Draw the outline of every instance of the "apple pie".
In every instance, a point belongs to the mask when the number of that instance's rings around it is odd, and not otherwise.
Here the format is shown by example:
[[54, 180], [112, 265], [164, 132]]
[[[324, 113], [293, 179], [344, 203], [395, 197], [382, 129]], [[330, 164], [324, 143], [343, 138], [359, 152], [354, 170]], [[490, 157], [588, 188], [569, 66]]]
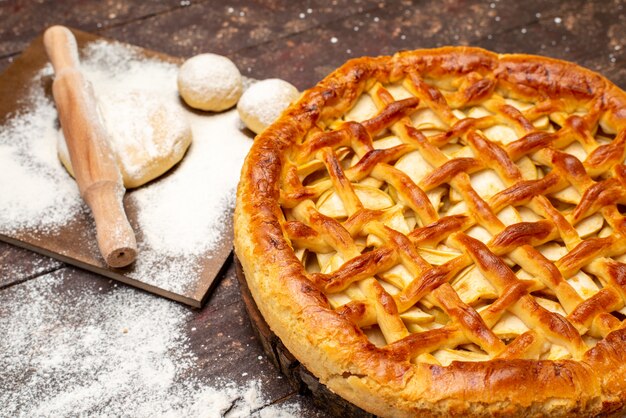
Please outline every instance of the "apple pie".
[[300, 97], [277, 121], [256, 138], [241, 174], [235, 217], [235, 247], [252, 294], [266, 321], [295, 357], [333, 391], [362, 408], [380, 416], [510, 416], [615, 415], [623, 412], [626, 401], [626, 200], [626, 94], [602, 76], [568, 62], [530, 55], [500, 55], [476, 48], [450, 47], [403, 52], [390, 56], [350, 60]]

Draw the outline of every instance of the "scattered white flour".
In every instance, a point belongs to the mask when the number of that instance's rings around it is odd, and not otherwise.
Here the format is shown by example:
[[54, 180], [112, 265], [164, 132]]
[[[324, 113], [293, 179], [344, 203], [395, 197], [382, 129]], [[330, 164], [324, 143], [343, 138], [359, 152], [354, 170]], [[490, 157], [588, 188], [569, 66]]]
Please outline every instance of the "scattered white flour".
[[[137, 261], [129, 275], [139, 280], [176, 293], [182, 293], [197, 285], [198, 257], [210, 257], [210, 251], [222, 238], [230, 225], [235, 190], [242, 164], [252, 142], [240, 129], [236, 110], [214, 115], [199, 115], [183, 110], [191, 125], [193, 140], [185, 158], [171, 174], [128, 194], [137, 207], [137, 234], [139, 251]], [[45, 231], [67, 224], [81, 210], [87, 210], [80, 198], [75, 183], [62, 167], [56, 155], [55, 106], [45, 96], [42, 87], [32, 89], [28, 101], [35, 105], [28, 113], [15, 116], [0, 132], [0, 233], [10, 234], [27, 228]], [[173, 64], [145, 58], [134, 48], [118, 43], [98, 41], [88, 45], [82, 52], [82, 71], [93, 85], [96, 97], [125, 94], [130, 91], [145, 91], [183, 109], [178, 93], [176, 82], [178, 67]], [[46, 66], [32, 84], [37, 87], [43, 84], [41, 79], [52, 74], [51, 66]]]
[[264, 397], [264, 390], [259, 380], [251, 380], [247, 385], [238, 387], [231, 382], [217, 381], [210, 385], [193, 377], [197, 362], [184, 329], [194, 313], [181, 305], [123, 286], [114, 287], [101, 292], [90, 286], [78, 286], [66, 292], [80, 292], [75, 295], [65, 293], [62, 299], [54, 288], [63, 284], [66, 269], [18, 285], [0, 294], [0, 406], [0, 417], [50, 416], [215, 417], [243, 418], [252, 416], [269, 417], [297, 417], [300, 410], [297, 403], [262, 408], [270, 402]]
[[[9, 235], [23, 229], [36, 227], [41, 230], [53, 230], [71, 220], [83, 207], [76, 184], [60, 165], [56, 155], [55, 143], [56, 129], [55, 125], [56, 111], [54, 104], [45, 97], [43, 90], [38, 83], [34, 84], [29, 94], [33, 107], [29, 112], [16, 115], [0, 128], [0, 232]], [[42, 71], [41, 77], [45, 76], [48, 71]]]
[[134, 191], [131, 196], [141, 209], [139, 219], [144, 239], [149, 242], [151, 247], [160, 253], [173, 256], [202, 254], [220, 239], [223, 233], [222, 226], [231, 212], [226, 209], [234, 206], [234, 194], [243, 160], [251, 144], [251, 140], [237, 130], [239, 121], [236, 110], [209, 117], [190, 115], [192, 129], [194, 140], [187, 155], [174, 174], [148, 186]]
[[302, 416], [301, 408], [298, 403], [292, 400], [285, 402], [278, 405], [272, 405], [267, 407], [260, 410], [258, 414], [260, 418], [287, 418], [298, 417]]

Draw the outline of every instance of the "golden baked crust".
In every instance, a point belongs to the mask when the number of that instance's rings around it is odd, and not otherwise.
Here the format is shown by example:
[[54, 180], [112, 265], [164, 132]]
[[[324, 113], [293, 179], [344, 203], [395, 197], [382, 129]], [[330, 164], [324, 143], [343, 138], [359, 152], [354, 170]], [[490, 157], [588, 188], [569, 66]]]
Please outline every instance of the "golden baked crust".
[[618, 414], [626, 403], [626, 332], [623, 312], [626, 298], [626, 224], [621, 205], [626, 203], [626, 94], [599, 75], [568, 62], [528, 55], [499, 55], [477, 48], [450, 47], [349, 61], [307, 92], [256, 139], [243, 167], [235, 215], [235, 247], [257, 305], [270, 326], [289, 350], [331, 390], [372, 413], [384, 416], [502, 415], [513, 416]]

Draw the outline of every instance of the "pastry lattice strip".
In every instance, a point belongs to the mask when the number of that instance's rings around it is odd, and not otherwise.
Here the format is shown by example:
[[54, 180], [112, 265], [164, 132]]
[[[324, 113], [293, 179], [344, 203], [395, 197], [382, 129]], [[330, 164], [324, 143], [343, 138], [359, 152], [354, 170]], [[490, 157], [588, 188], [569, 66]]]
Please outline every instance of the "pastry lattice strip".
[[[341, 261], [332, 272], [310, 274], [311, 280], [328, 294], [351, 290], [356, 298], [336, 310], [364, 328], [378, 323], [388, 347], [412, 357], [473, 342], [490, 356], [537, 358], [547, 342], [565, 347], [573, 358], [580, 358], [588, 347], [579, 336], [587, 334], [600, 339], [623, 324], [609, 313], [625, 306], [624, 265], [609, 257], [622, 255], [624, 244], [623, 217], [615, 205], [625, 203], [623, 164], [610, 169], [624, 159], [626, 133], [622, 130], [611, 143], [599, 144], [590, 133], [597, 128], [599, 117], [593, 102], [587, 115], [561, 118], [561, 127], [555, 132], [537, 131], [532, 121], [560, 112], [559, 102], [543, 101], [522, 113], [491, 91], [491, 82], [485, 78], [469, 78], [456, 93], [445, 96], [412, 73], [402, 83], [413, 96], [398, 101], [380, 84], [373, 85], [368, 92], [379, 110], [375, 117], [359, 122], [338, 122], [331, 131], [321, 129], [308, 135], [284, 166], [281, 202], [294, 219], [284, 223], [283, 228], [295, 247], [325, 253], [336, 251]], [[475, 263], [497, 292], [497, 298], [480, 312], [463, 302], [450, 283], [462, 269]], [[444, 327], [410, 333], [401, 316], [422, 301], [443, 310], [450, 320]], [[368, 210], [359, 197], [357, 184], [365, 179], [394, 190], [398, 201], [394, 210]], [[440, 216], [426, 193], [446, 184], [462, 196], [468, 207], [467, 215]], [[416, 150], [434, 169], [417, 183], [391, 163]], [[470, 174], [487, 169], [495, 171], [506, 188], [484, 200], [472, 187]], [[530, 328], [506, 345], [491, 330], [506, 312], [512, 312]], [[415, 249], [422, 244], [434, 246], [443, 241], [462, 253], [444, 264], [432, 266]], [[412, 124], [410, 115], [421, 109], [430, 109], [450, 129], [428, 137]], [[582, 298], [567, 281], [583, 267], [602, 281], [603, 288], [589, 298]], [[599, 238], [581, 239], [574, 225], [597, 212], [612, 229], [612, 234]], [[343, 223], [319, 212], [312, 200], [334, 189], [348, 217]], [[492, 115], [458, 119], [448, 103], [461, 107], [472, 103], [467, 92], [486, 91], [481, 103]], [[526, 206], [545, 219], [534, 222], [520, 222], [507, 226], [496, 215], [508, 207]], [[572, 186], [582, 197], [574, 209], [563, 215], [544, 195], [564, 190]], [[407, 283], [393, 283], [402, 290], [392, 295], [376, 280], [396, 265], [402, 265], [414, 279]], [[422, 226], [404, 234], [386, 225], [403, 207], [410, 208]], [[501, 146], [480, 132], [500, 123], [509, 124], [519, 138]], [[549, 288], [567, 315], [566, 319], [540, 306], [530, 292]], [[544, 257], [534, 246], [561, 239], [569, 252], [554, 263]], [[525, 179], [515, 162], [527, 157], [551, 170], [541, 178]], [[462, 140], [480, 159], [468, 156], [450, 158], [440, 148]], [[372, 138], [389, 128], [402, 142], [390, 148], [375, 149]], [[487, 246], [462, 232], [477, 224], [494, 235]], [[539, 277], [540, 281], [521, 281], [499, 256], [508, 257], [531, 277]], [[360, 235], [375, 236], [379, 245], [363, 254], [354, 240]], [[561, 150], [576, 142], [589, 154], [583, 162]], [[328, 177], [304, 186], [301, 179], [320, 170], [326, 170]], [[355, 162], [347, 167], [344, 161], [353, 153]]]

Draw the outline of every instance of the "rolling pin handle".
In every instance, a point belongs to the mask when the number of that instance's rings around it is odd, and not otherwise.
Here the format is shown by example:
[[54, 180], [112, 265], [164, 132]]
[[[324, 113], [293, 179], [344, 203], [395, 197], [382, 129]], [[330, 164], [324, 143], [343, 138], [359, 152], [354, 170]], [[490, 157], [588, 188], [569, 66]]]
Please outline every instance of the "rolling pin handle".
[[109, 266], [116, 268], [127, 266], [135, 260], [137, 253], [137, 246], [135, 236], [126, 216], [122, 203], [122, 199], [125, 190], [121, 185], [110, 182], [101, 182], [95, 184], [90, 188], [86, 190], [83, 197], [90, 207], [95, 221], [98, 246], [103, 257]]
[[67, 68], [78, 68], [80, 64], [76, 39], [70, 30], [63, 26], [52, 26], [45, 31], [43, 40], [46, 52], [52, 64], [57, 75], [63, 70]]

